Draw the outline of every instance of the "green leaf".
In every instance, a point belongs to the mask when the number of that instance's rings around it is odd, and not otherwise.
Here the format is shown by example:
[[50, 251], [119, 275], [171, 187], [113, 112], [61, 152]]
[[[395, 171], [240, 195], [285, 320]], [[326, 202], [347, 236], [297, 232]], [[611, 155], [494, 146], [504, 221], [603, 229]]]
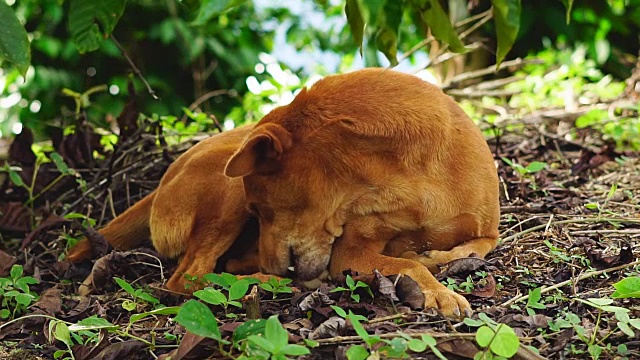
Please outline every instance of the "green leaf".
[[218, 305], [227, 303], [228, 301], [225, 295], [221, 291], [211, 288], [206, 288], [203, 290], [199, 290], [193, 293], [194, 296], [207, 303], [214, 305]]
[[257, 319], [255, 320], [249, 320], [240, 325], [234, 330], [232, 338], [234, 343], [247, 339], [250, 335], [256, 335], [264, 333], [264, 331], [266, 324], [266, 319]]
[[129, 323], [131, 324], [136, 322], [144, 318], [149, 316], [160, 315], [173, 315], [177, 314], [180, 308], [181, 307], [175, 306], [171, 307], [166, 307], [138, 314], [135, 314], [130, 317]]
[[397, 57], [398, 35], [398, 31], [403, 15], [403, 1], [387, 1], [384, 6], [378, 31], [376, 35], [376, 46], [387, 58], [393, 67], [398, 64]]
[[625, 333], [628, 337], [632, 337], [635, 335], [634, 331], [630, 328], [628, 324], [623, 322], [617, 322], [617, 325], [623, 333]]
[[55, 327], [53, 334], [56, 339], [63, 342], [68, 345], [72, 345], [69, 328], [66, 324], [61, 322], [56, 322]]
[[245, 0], [203, 0], [196, 18], [192, 24], [198, 26], [206, 24], [209, 20], [222, 14], [236, 7], [241, 5], [247, 1]]
[[517, 37], [520, 25], [521, 4], [521, 0], [492, 0], [493, 8], [493, 16], [495, 21], [497, 37], [497, 41], [496, 66], [499, 66], [511, 49]]
[[18, 173], [14, 171], [10, 170], [9, 171], [9, 176], [14, 185], [15, 185], [19, 187], [24, 187], [25, 185], [22, 179]]
[[144, 291], [142, 291], [136, 296], [139, 298], [151, 304], [159, 304], [160, 302], [159, 300], [150, 294]]
[[547, 165], [545, 162], [534, 161], [530, 163], [529, 163], [525, 169], [528, 171], [526, 172], [533, 173], [538, 172], [544, 169]]
[[19, 21], [11, 7], [7, 5], [5, 1], [0, 1], [0, 22], [1, 26], [0, 37], [0, 61], [5, 60], [14, 64], [23, 76], [25, 76], [30, 64], [31, 59], [30, 46], [26, 30]]
[[98, 49], [103, 40], [111, 34], [124, 11], [127, 0], [105, 0], [97, 1], [75, 0], [70, 0], [69, 11], [69, 29], [74, 42], [81, 53]]
[[14, 265], [13, 265], [10, 271], [10, 275], [13, 280], [15, 281], [23, 275], [23, 267], [20, 265], [16, 264]]
[[408, 343], [408, 347], [411, 351], [415, 352], [420, 353], [426, 350], [427, 346], [427, 344], [421, 340], [417, 339], [410, 339]]
[[278, 315], [273, 315], [267, 319], [265, 327], [265, 338], [274, 345], [276, 349], [280, 349], [288, 344], [288, 333], [286, 329], [282, 326], [278, 319]]
[[347, 359], [350, 360], [365, 360], [370, 355], [368, 350], [362, 345], [353, 345], [348, 348], [348, 349], [346, 353]]
[[355, 282], [353, 278], [351, 276], [347, 275], [345, 282], [349, 289], [355, 289]]
[[20, 293], [15, 296], [15, 301], [19, 304], [25, 306], [27, 306], [31, 304], [31, 302], [36, 298], [32, 295], [27, 293]]
[[84, 319], [75, 324], [69, 325], [69, 330], [73, 332], [92, 330], [99, 330], [103, 329], [110, 330], [115, 330], [119, 328], [118, 326], [111, 323], [105, 319], [99, 318], [95, 315]]
[[495, 334], [495, 333], [492, 329], [487, 326], [483, 326], [479, 328], [478, 328], [476, 332], [476, 341], [480, 347], [485, 348], [490, 344]]
[[182, 305], [175, 319], [179, 323], [192, 333], [199, 336], [220, 340], [221, 335], [218, 327], [217, 320], [209, 308], [205, 305], [195, 300], [190, 300]]
[[330, 305], [331, 308], [335, 311], [337, 315], [343, 318], [346, 318], [347, 314], [344, 309], [343, 309], [339, 307], [334, 305]]
[[497, 355], [502, 356], [508, 358], [512, 357], [517, 351], [520, 345], [519, 339], [512, 328], [506, 325], [502, 324], [497, 328], [497, 333], [490, 346], [491, 351]]
[[229, 300], [236, 300], [242, 298], [247, 292], [249, 288], [249, 282], [246, 280], [242, 279], [237, 281], [232, 284], [229, 290]]
[[633, 276], [621, 280], [612, 286], [617, 290], [610, 296], [613, 298], [640, 298], [640, 276]]
[[288, 344], [282, 348], [281, 353], [285, 355], [295, 356], [299, 356], [311, 353], [309, 349], [303, 346], [295, 344]]
[[247, 339], [248, 341], [269, 352], [269, 353], [273, 353], [276, 352], [276, 348], [274, 344], [260, 335], [250, 335]]
[[360, 323], [356, 315], [350, 310], [349, 309], [349, 314], [348, 312], [347, 318], [351, 323], [358, 336], [360, 336], [365, 342], [371, 337], [368, 333]]
[[7, 309], [0, 309], [0, 319], [8, 319], [11, 314], [11, 312]]
[[56, 152], [52, 152], [49, 156], [59, 171], [64, 174], [68, 174], [69, 173], [69, 169], [65, 162], [64, 161], [61, 155]]
[[429, 0], [430, 5], [427, 10], [423, 10], [422, 15], [424, 20], [431, 30], [435, 38], [448, 44], [451, 51], [461, 53], [466, 51], [464, 46], [449, 19], [448, 15], [441, 6], [438, 0]]
[[135, 310], [137, 305], [136, 302], [135, 302], [131, 300], [124, 300], [121, 306], [122, 306], [122, 308], [130, 312]]
[[469, 326], [470, 327], [479, 327], [485, 324], [483, 321], [469, 318], [465, 318], [463, 321], [465, 325]]
[[113, 277], [114, 281], [124, 290], [128, 293], [133, 296], [136, 296], [135, 291], [131, 284], [130, 284], [125, 280], [121, 278], [117, 277]]
[[365, 22], [362, 14], [358, 0], [346, 0], [345, 10], [347, 21], [351, 31], [354, 40], [360, 51], [362, 57], [362, 47], [364, 35]]

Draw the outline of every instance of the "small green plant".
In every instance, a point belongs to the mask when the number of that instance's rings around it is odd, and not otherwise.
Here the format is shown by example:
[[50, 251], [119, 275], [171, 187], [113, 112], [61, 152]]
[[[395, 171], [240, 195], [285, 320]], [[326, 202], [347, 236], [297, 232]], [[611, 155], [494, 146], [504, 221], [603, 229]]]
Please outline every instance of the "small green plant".
[[210, 287], [194, 292], [194, 296], [207, 303], [214, 305], [223, 307], [227, 317], [234, 318], [238, 316], [233, 313], [229, 313], [228, 310], [229, 306], [240, 308], [243, 307], [241, 303], [237, 301], [247, 294], [250, 284], [249, 280], [241, 279], [232, 283], [228, 288], [228, 294], [226, 295], [220, 290]]
[[[404, 358], [408, 357], [407, 351], [410, 350], [417, 353], [425, 352], [429, 348], [439, 359], [446, 360], [446, 358], [436, 347], [437, 343], [435, 339], [427, 334], [422, 334], [419, 339], [413, 338], [406, 334], [399, 334], [399, 336], [391, 339], [383, 339], [379, 336], [369, 334], [360, 322], [362, 317], [349, 311], [346, 317], [351, 323], [358, 336], [363, 340], [364, 345], [353, 345], [347, 350], [346, 355], [348, 360], [364, 360], [370, 357], [379, 358], [384, 354], [383, 358]], [[381, 346], [375, 346], [381, 343], [385, 344]]]
[[533, 190], [537, 190], [538, 187], [535, 181], [534, 174], [543, 170], [548, 165], [544, 162], [534, 161], [528, 164], [526, 167], [511, 160], [505, 157], [502, 157], [502, 160], [506, 163], [518, 174], [520, 178], [530, 180], [530, 186]]
[[484, 360], [509, 358], [515, 355], [520, 345], [520, 341], [512, 328], [505, 324], [500, 324], [492, 320], [484, 313], [478, 313], [479, 320], [468, 318], [464, 318], [464, 323], [468, 326], [473, 327], [477, 327], [476, 334], [476, 343], [485, 350], [479, 352], [474, 356], [474, 360]]
[[357, 288], [362, 288], [366, 290], [371, 297], [373, 297], [373, 294], [369, 286], [365, 283], [361, 281], [356, 281], [349, 275], [347, 275], [345, 281], [347, 288], [343, 287], [336, 287], [329, 292], [349, 292], [351, 299], [357, 303], [359, 303], [360, 299], [360, 295], [356, 294]]
[[271, 277], [268, 282], [264, 282], [258, 285], [260, 288], [271, 293], [274, 299], [280, 294], [288, 294], [293, 293], [293, 289], [289, 285], [293, 280], [286, 278], [278, 280], [277, 278]]
[[610, 200], [614, 196], [618, 186], [615, 182], [611, 187], [606, 197], [602, 204], [595, 202], [585, 204], [585, 207], [590, 210], [598, 210], [598, 217], [601, 217], [603, 213], [609, 215], [614, 216], [618, 216], [618, 214], [612, 211], [605, 209], [607, 205]]
[[[49, 190], [66, 176], [74, 176], [79, 184], [86, 186], [86, 184], [75, 170], [68, 167], [60, 154], [54, 152], [50, 153], [48, 158], [43, 153], [36, 157], [32, 176], [29, 183], [25, 183], [19, 173], [22, 169], [14, 166], [10, 166], [7, 164], [0, 168], [0, 171], [8, 173], [10, 180], [15, 186], [23, 188], [27, 191], [28, 198], [25, 205], [30, 207], [33, 211], [35, 201], [43, 194]], [[53, 162], [60, 173], [57, 177], [44, 187], [39, 193], [35, 194], [36, 180], [41, 165], [47, 162]], [[33, 226], [35, 224], [35, 218], [32, 211], [31, 221]]]
[[526, 308], [527, 313], [531, 316], [535, 315], [535, 309], [542, 310], [547, 308], [542, 301], [541, 288], [538, 287], [529, 291], [529, 297], [527, 301]]
[[[612, 305], [615, 300], [606, 298], [590, 298], [585, 300], [581, 299], [575, 299], [584, 304], [599, 310], [595, 324], [596, 328], [592, 331], [587, 332], [585, 328], [580, 325], [572, 323], [578, 337], [582, 341], [588, 345], [587, 350], [593, 359], [598, 359], [604, 351], [611, 352], [612, 348], [611, 344], [606, 344], [605, 341], [610, 335], [615, 333], [618, 329], [631, 338], [635, 337], [635, 333], [633, 329], [640, 330], [640, 319], [629, 318], [630, 310], [622, 307]], [[615, 317], [617, 328], [612, 331], [608, 331], [601, 339], [596, 338], [600, 332], [598, 330], [604, 313], [612, 313]]]
[[264, 334], [260, 335], [249, 335], [246, 340], [251, 344], [255, 346], [254, 348], [250, 347], [246, 348], [253, 350], [241, 358], [245, 359], [249, 359], [258, 357], [264, 359], [287, 359], [291, 356], [299, 356], [311, 353], [308, 348], [304, 346], [295, 344], [289, 344], [288, 333], [280, 323], [277, 315], [273, 315], [266, 320], [265, 325]]
[[11, 267], [9, 278], [0, 278], [0, 319], [14, 318], [18, 315], [22, 314], [37, 298], [37, 294], [30, 290], [29, 285], [38, 284], [38, 280], [30, 276], [23, 276], [23, 266], [15, 264]]
[[160, 301], [156, 298], [147, 290], [141, 288], [135, 289], [132, 285], [122, 278], [114, 277], [115, 282], [125, 291], [133, 297], [133, 300], [123, 300], [122, 306], [125, 310], [130, 311], [134, 311], [138, 305], [143, 305], [143, 303], [147, 303], [151, 305], [156, 306], [160, 305]]

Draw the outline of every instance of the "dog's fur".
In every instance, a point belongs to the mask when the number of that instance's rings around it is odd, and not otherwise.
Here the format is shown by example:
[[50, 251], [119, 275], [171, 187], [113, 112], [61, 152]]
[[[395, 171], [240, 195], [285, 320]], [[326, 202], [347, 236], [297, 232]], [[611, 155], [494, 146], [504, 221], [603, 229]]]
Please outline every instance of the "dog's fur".
[[[258, 271], [257, 247], [257, 229], [251, 229], [250, 219], [251, 215], [246, 208], [242, 180], [226, 177], [223, 173], [227, 160], [237, 149], [253, 126], [245, 126], [210, 137], [195, 145], [182, 155], [168, 168], [156, 190], [138, 202], [99, 231], [114, 248], [124, 250], [135, 248], [150, 237], [156, 250], [161, 254], [169, 258], [181, 257], [178, 268], [166, 285], [171, 291], [186, 293], [184, 274], [200, 276], [213, 271], [219, 258], [236, 242], [235, 247], [241, 248], [243, 257], [229, 260], [226, 270], [238, 274], [251, 274]], [[92, 257], [91, 244], [85, 239], [71, 250], [67, 258], [73, 263]]]
[[[227, 262], [226, 271], [248, 274], [260, 270], [269, 274], [286, 275], [291, 264], [302, 280], [316, 277], [328, 268], [333, 277], [348, 269], [369, 274], [376, 269], [385, 275], [402, 274], [415, 279], [425, 296], [425, 306], [439, 308], [445, 315], [458, 316], [471, 313], [468, 301], [439, 283], [431, 273], [439, 270], [437, 265], [474, 254], [482, 258], [497, 245], [499, 218], [498, 181], [491, 153], [479, 130], [453, 100], [434, 87], [415, 77], [384, 69], [367, 69], [343, 75], [329, 76], [298, 95], [291, 104], [273, 110], [254, 127], [248, 126], [214, 136], [194, 146], [172, 164], [156, 190], [114, 220], [100, 231], [116, 249], [131, 249], [150, 236], [158, 252], [169, 257], [182, 256], [178, 269], [166, 285], [170, 290], [184, 292], [184, 274], [201, 275], [212, 271], [221, 255], [234, 244], [244, 249], [243, 257]], [[91, 256], [90, 244], [83, 240], [69, 255], [70, 260], [77, 261]], [[247, 229], [252, 212], [260, 221], [259, 248], [257, 236], [241, 236]]]
[[474, 254], [483, 257], [497, 245], [499, 219], [498, 178], [491, 153], [479, 129], [452, 99], [433, 86], [413, 76], [384, 69], [367, 69], [347, 74], [329, 76], [298, 95], [291, 104], [273, 110], [258, 123], [226, 166], [225, 174], [234, 179], [242, 178], [248, 206], [260, 219], [259, 253], [261, 271], [284, 276], [292, 263], [301, 279], [313, 279], [329, 266], [333, 277], [347, 269], [370, 274], [376, 269], [385, 275], [400, 274], [408, 275], [418, 283], [425, 296], [426, 306], [439, 308], [445, 315], [456, 316], [472, 313], [465, 298], [451, 291], [437, 281], [431, 273], [438, 270], [437, 264]]

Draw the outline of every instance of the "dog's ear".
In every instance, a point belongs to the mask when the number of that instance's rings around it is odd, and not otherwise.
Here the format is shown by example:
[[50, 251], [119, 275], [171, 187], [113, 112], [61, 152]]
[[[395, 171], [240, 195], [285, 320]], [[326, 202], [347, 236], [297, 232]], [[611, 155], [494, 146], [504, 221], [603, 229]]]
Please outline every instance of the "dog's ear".
[[271, 173], [275, 171], [279, 168], [279, 161], [284, 153], [292, 147], [293, 140], [291, 133], [281, 126], [276, 124], [266, 123], [255, 128], [242, 145], [228, 161], [225, 170], [225, 175], [232, 178], [255, 174], [261, 175]]

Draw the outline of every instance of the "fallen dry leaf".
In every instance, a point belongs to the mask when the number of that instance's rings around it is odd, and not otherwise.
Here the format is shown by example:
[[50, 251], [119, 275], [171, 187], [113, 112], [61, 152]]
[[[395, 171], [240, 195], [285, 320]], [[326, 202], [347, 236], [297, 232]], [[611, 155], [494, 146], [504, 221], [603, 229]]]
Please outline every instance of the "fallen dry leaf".
[[344, 335], [344, 331], [346, 327], [346, 320], [340, 317], [333, 316], [323, 322], [314, 330], [309, 334], [309, 339], [316, 340], [318, 339], [334, 337]]
[[494, 277], [489, 273], [484, 279], [484, 285], [481, 287], [476, 285], [470, 295], [472, 295], [481, 298], [490, 298], [494, 296], [496, 289], [496, 283]]
[[374, 272], [375, 277], [374, 284], [373, 288], [376, 290], [386, 298], [394, 302], [398, 302], [399, 299], [396, 293], [396, 288], [393, 282], [388, 278], [384, 276], [376, 269]]
[[396, 292], [398, 297], [402, 302], [407, 304], [413, 309], [423, 309], [425, 301], [424, 295], [421, 291], [418, 285], [414, 280], [407, 276], [403, 276], [398, 279], [396, 286]]
[[12, 256], [1, 250], [0, 251], [0, 277], [4, 277], [8, 275], [12, 266], [16, 263], [16, 257]]
[[472, 272], [477, 270], [489, 264], [486, 260], [476, 257], [468, 257], [454, 260], [448, 263], [441, 267], [441, 271], [435, 276], [440, 280], [459, 274], [464, 274]]

